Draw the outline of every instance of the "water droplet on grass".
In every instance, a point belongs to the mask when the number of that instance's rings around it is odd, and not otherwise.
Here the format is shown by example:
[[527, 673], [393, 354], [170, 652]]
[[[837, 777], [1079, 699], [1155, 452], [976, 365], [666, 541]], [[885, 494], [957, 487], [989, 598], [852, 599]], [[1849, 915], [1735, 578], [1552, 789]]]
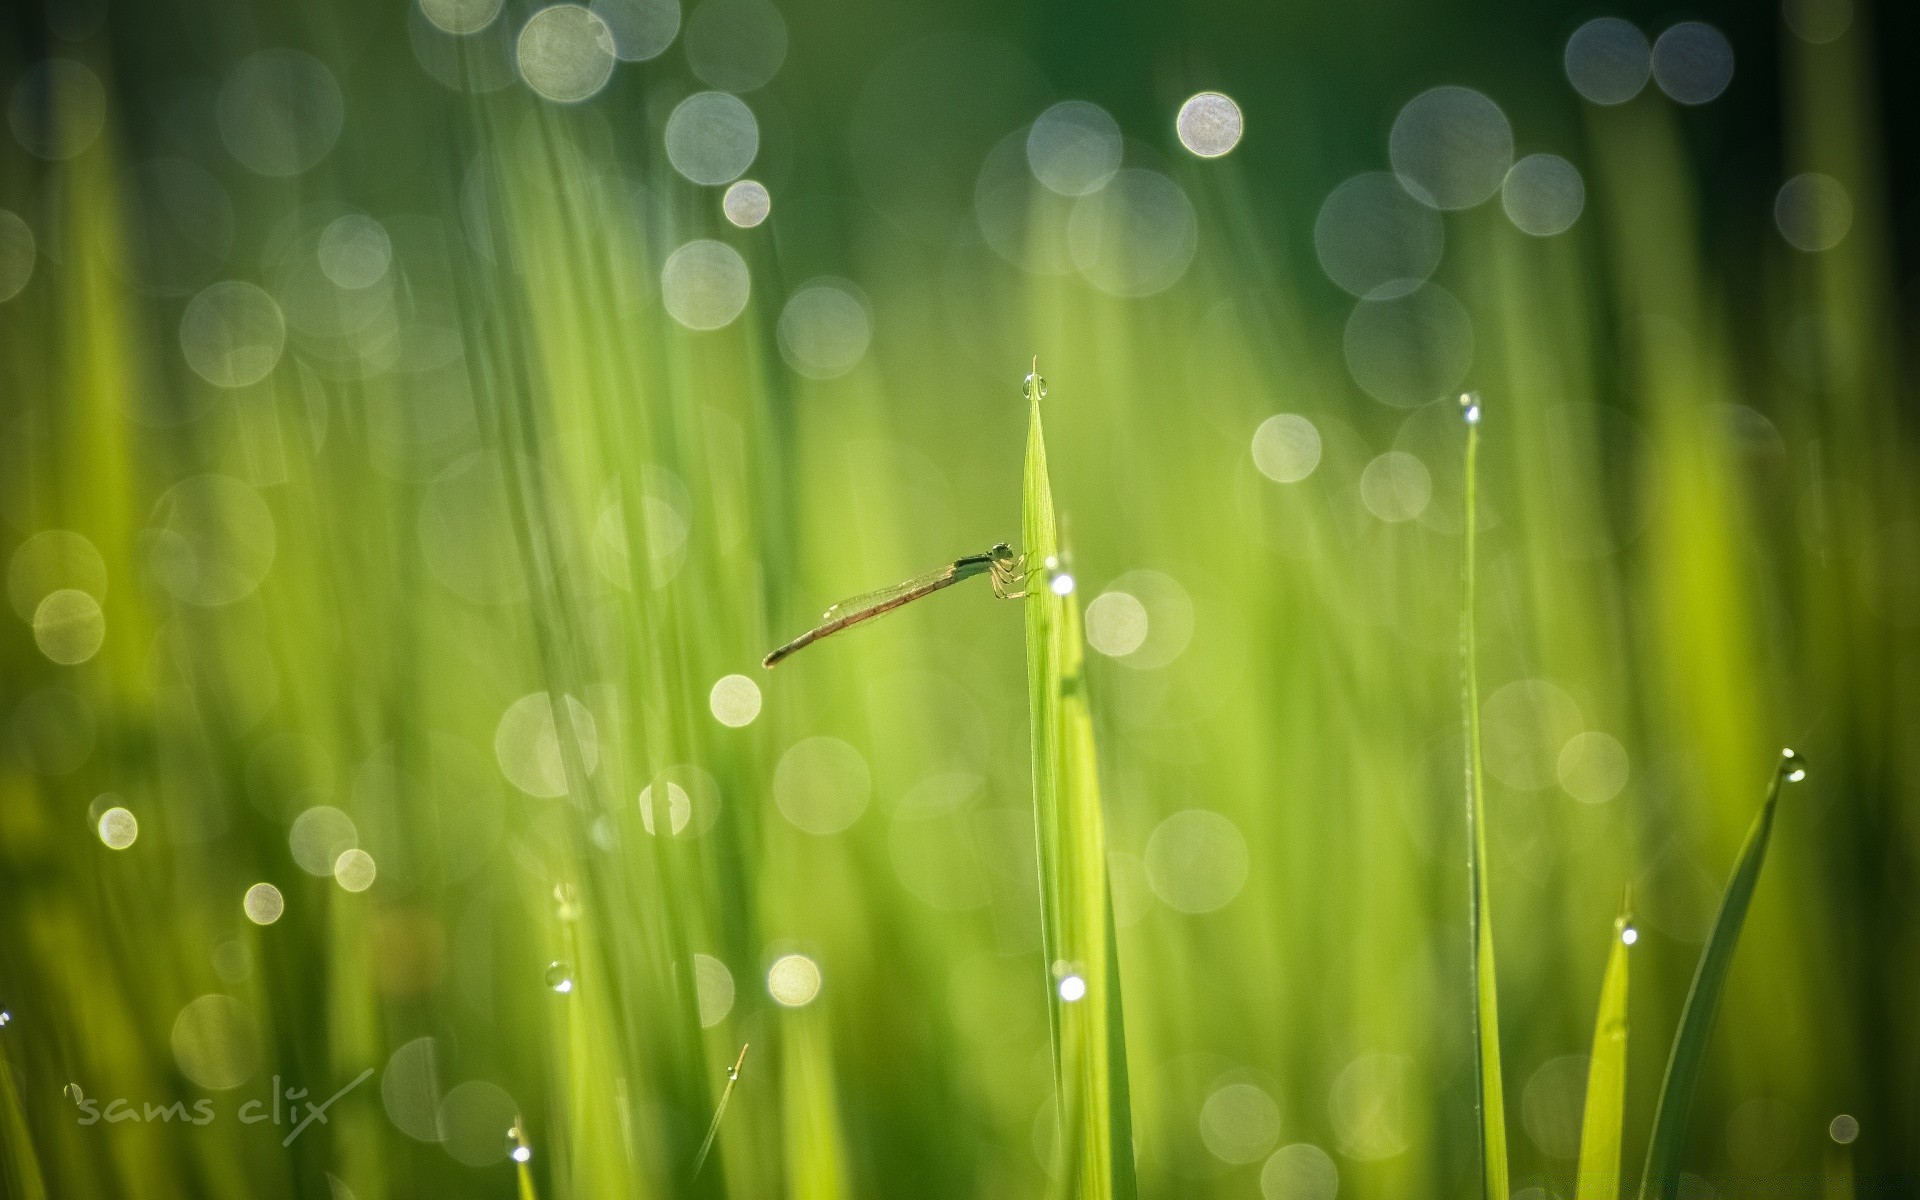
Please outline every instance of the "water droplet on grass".
[[1805, 779], [1807, 772], [1805, 759], [1791, 748], [1784, 748], [1781, 756], [1780, 771], [1786, 782], [1799, 782]]
[[574, 980], [570, 965], [564, 961], [557, 960], [549, 964], [545, 975], [547, 986], [553, 991], [560, 994], [569, 994], [574, 988]]
[[1045, 379], [1036, 372], [1027, 374], [1023, 380], [1022, 391], [1023, 398], [1031, 401], [1036, 398], [1035, 391], [1037, 386], [1037, 398], [1045, 398], [1047, 394], [1047, 387]]

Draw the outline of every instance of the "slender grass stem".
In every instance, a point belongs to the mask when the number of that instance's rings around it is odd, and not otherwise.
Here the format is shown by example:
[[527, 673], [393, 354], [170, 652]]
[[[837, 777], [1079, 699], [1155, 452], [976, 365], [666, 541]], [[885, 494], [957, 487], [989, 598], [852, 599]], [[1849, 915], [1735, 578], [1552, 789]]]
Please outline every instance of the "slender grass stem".
[[736, 1061], [728, 1071], [727, 1083], [716, 1106], [715, 1112], [695, 1159], [691, 1175], [697, 1177], [702, 1169], [714, 1143], [721, 1123], [740, 1075], [750, 1045], [743, 1043]]
[[1505, 1200], [1509, 1192], [1503, 1093], [1501, 1077], [1495, 965], [1486, 874], [1485, 810], [1482, 781], [1484, 775], [1477, 675], [1476, 602], [1476, 483], [1481, 411], [1477, 396], [1468, 392], [1460, 397], [1467, 434], [1464, 462], [1464, 577], [1461, 622], [1462, 672], [1462, 704], [1466, 744], [1465, 786], [1467, 807], [1469, 897], [1468, 902], [1469, 935], [1473, 944], [1475, 984], [1472, 1005], [1476, 1028], [1477, 1102], [1483, 1161], [1483, 1194], [1487, 1200]]

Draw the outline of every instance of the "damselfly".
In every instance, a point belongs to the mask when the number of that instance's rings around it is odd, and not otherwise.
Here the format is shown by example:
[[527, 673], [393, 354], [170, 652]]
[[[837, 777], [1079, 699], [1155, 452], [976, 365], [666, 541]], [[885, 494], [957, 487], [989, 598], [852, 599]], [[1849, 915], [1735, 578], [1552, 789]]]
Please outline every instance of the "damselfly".
[[1022, 588], [1027, 577], [1023, 557], [1002, 542], [983, 553], [963, 557], [941, 568], [883, 589], [849, 598], [828, 608], [817, 626], [768, 654], [762, 663], [769, 670], [789, 656], [820, 639], [876, 617], [976, 575], [989, 574], [996, 595], [1010, 600], [1027, 594]]

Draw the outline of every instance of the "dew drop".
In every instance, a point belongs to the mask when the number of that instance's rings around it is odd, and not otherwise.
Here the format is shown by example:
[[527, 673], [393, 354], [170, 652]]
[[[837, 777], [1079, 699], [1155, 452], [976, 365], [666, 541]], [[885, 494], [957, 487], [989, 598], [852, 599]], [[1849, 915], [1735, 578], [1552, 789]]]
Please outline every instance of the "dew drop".
[[532, 1151], [525, 1134], [517, 1122], [506, 1131], [509, 1157], [517, 1163], [528, 1163], [532, 1156]]
[[1043, 399], [1048, 395], [1046, 381], [1037, 372], [1033, 372], [1024, 377], [1022, 388], [1023, 398], [1032, 401], [1037, 398]]
[[3, 1027], [11, 1023], [12, 1015], [10, 1011], [4, 1008], [0, 1008], [0, 1027]]
[[1058, 988], [1058, 993], [1061, 1000], [1068, 1003], [1078, 1002], [1084, 998], [1087, 992], [1087, 983], [1082, 977], [1076, 974], [1068, 974], [1059, 981]]
[[549, 964], [545, 976], [548, 987], [553, 991], [560, 994], [569, 994], [574, 988], [574, 980], [570, 964], [557, 960]]
[[1636, 943], [1638, 939], [1638, 931], [1632, 924], [1624, 925], [1621, 931], [1620, 936], [1622, 943], [1630, 946]]
[[1460, 395], [1459, 400], [1464, 421], [1469, 425], [1476, 425], [1480, 422], [1481, 410], [1477, 393], [1465, 392]]
[[1074, 589], [1074, 578], [1069, 574], [1062, 573], [1054, 576], [1050, 582], [1050, 589], [1055, 595], [1064, 597], [1072, 593]]
[[1782, 751], [1780, 768], [1781, 774], [1787, 782], [1799, 782], [1805, 779], [1807, 772], [1804, 758], [1791, 748], [1787, 748]]
[[579, 915], [579, 907], [576, 891], [570, 883], [562, 882], [555, 885], [552, 892], [557, 919], [564, 921], [575, 921]]

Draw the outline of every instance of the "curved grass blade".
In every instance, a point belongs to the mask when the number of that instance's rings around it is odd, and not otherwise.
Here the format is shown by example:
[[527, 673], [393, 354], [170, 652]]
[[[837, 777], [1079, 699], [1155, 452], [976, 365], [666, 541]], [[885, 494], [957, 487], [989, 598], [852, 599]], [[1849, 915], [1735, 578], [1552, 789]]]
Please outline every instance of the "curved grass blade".
[[1035, 811], [1050, 1024], [1060, 1119], [1063, 1196], [1129, 1200], [1136, 1195], [1119, 973], [1115, 950], [1094, 737], [1083, 681], [1083, 640], [1078, 602], [1068, 576], [1059, 571], [1060, 551], [1039, 409], [1044, 390], [1036, 366], [1027, 383], [1031, 409], [1025, 475], [1024, 537], [1028, 563], [1046, 568], [1045, 582], [1030, 587], [1026, 603]]
[[1620, 1163], [1628, 1036], [1629, 948], [1637, 936], [1630, 922], [1630, 913], [1624, 910], [1614, 923], [1614, 937], [1602, 981], [1588, 1072], [1576, 1182], [1576, 1200], [1618, 1200], [1620, 1193]]
[[1677, 1193], [1679, 1180], [1678, 1161], [1684, 1140], [1691, 1099], [1725, 981], [1765, 855], [1782, 784], [1804, 778], [1804, 764], [1792, 749], [1784, 750], [1765, 799], [1751, 827], [1728, 884], [1690, 988], [1672, 1048], [1657, 1107], [1640, 1194], [1642, 1200], [1671, 1200]]
[[1483, 1159], [1483, 1194], [1486, 1200], [1505, 1200], [1509, 1193], [1503, 1092], [1501, 1075], [1495, 965], [1488, 899], [1482, 752], [1477, 676], [1476, 601], [1476, 473], [1481, 411], [1477, 396], [1468, 392], [1460, 398], [1467, 434], [1464, 464], [1464, 579], [1461, 622], [1463, 672], [1462, 702], [1467, 748], [1465, 775], [1469, 853], [1469, 935], [1473, 943], [1475, 984], [1472, 1004], [1476, 1027], [1477, 1095]]

